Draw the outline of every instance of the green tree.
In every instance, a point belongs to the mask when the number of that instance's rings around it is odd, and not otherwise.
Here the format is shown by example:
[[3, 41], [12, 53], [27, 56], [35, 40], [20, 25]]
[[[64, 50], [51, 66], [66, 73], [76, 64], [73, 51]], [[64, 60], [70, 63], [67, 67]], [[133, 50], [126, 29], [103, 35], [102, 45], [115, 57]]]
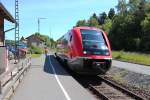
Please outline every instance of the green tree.
[[[112, 45], [114, 49], [118, 49], [120, 50], [122, 49], [131, 51], [135, 51], [139, 50], [139, 47], [142, 35], [143, 35], [143, 31], [142, 29], [141, 22], [144, 20], [145, 16], [145, 7], [146, 3], [145, 0], [129, 0], [129, 2], [127, 5], [126, 0], [119, 0], [118, 3], [117, 8], [119, 13], [116, 15], [112, 22], [112, 28], [109, 36], [112, 42]], [[129, 10], [128, 8], [129, 6]], [[118, 42], [119, 40], [119, 44]]]
[[[107, 15], [105, 12], [100, 13], [98, 17], [95, 13], [87, 20], [89, 21], [80, 22], [80, 25], [82, 25], [86, 22], [87, 27], [88, 26], [92, 26], [96, 27], [101, 28], [108, 33], [109, 33], [108, 35], [111, 42], [112, 48], [116, 50], [138, 51], [143, 51], [145, 52], [150, 51], [150, 41], [149, 43], [150, 37], [150, 1], [148, 0], [118, 0], [118, 4], [116, 7], [118, 11], [119, 12], [115, 14], [115, 12], [113, 8], [111, 8], [108, 14], [108, 18]], [[129, 2], [126, 2], [127, 1]]]
[[116, 7], [118, 12], [123, 15], [127, 14], [127, 5], [126, 0], [118, 0], [118, 5]]
[[129, 11], [132, 13], [133, 13], [138, 10], [138, 7], [141, 1], [142, 0], [129, 0], [128, 7], [129, 7]]
[[25, 38], [22, 36], [20, 40], [23, 41]]
[[149, 13], [150, 11], [150, 0], [147, 4], [146, 2], [145, 9], [145, 13]]
[[136, 40], [135, 35], [137, 34], [134, 34], [134, 30], [137, 28], [135, 27], [134, 26], [135, 23], [134, 18], [132, 15], [123, 16], [121, 13], [121, 15], [115, 16], [114, 21], [113, 19], [112, 30], [111, 28], [109, 36], [113, 49], [120, 50], [127, 50], [131, 51], [136, 50], [136, 43], [135, 38]]
[[143, 33], [141, 41], [141, 46], [140, 44], [141, 51], [149, 52], [150, 50], [150, 41], [149, 43], [150, 37], [150, 14], [147, 14], [147, 16], [143, 22], [142, 20], [141, 26], [142, 24]]
[[115, 12], [114, 8], [111, 8], [108, 14], [108, 16], [111, 20], [114, 16], [115, 14]]
[[144, 19], [145, 15], [146, 1], [147, 0], [129, 0], [128, 7], [129, 5], [129, 10], [130, 14], [132, 14], [137, 17], [137, 19], [141, 20], [140, 21]]
[[95, 27], [99, 27], [99, 25], [98, 21], [95, 17], [91, 17], [88, 21], [88, 26]]
[[94, 13], [92, 17], [98, 20], [96, 13]]
[[112, 29], [112, 20], [108, 19], [106, 20], [105, 21], [105, 22], [102, 26], [103, 30], [107, 32], [109, 35], [110, 31], [111, 27]]
[[99, 25], [100, 25], [104, 24], [105, 20], [107, 17], [107, 16], [106, 12], [104, 12], [100, 14], [98, 19]]
[[82, 26], [87, 26], [87, 24], [86, 20], [79, 20], [76, 24], [77, 27]]

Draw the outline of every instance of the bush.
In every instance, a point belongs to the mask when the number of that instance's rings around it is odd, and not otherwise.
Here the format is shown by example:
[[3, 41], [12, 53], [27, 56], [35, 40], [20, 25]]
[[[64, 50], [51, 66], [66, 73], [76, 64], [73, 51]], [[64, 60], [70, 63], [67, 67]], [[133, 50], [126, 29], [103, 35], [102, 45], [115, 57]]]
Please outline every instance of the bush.
[[42, 54], [42, 49], [36, 46], [32, 45], [30, 49], [30, 52], [33, 54]]

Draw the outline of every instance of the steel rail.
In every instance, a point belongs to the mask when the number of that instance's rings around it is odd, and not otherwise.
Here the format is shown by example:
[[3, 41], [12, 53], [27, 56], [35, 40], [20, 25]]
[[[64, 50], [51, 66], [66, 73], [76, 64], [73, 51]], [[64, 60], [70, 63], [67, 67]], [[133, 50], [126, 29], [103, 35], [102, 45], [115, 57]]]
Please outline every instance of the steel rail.
[[113, 82], [102, 76], [98, 77], [104, 82], [109, 85], [120, 91], [129, 96], [137, 100], [146, 100], [146, 98], [140, 96], [125, 88], [120, 85]]
[[103, 94], [103, 93], [99, 91], [93, 86], [91, 85], [93, 84], [89, 84], [89, 88], [101, 99], [104, 100], [109, 100], [109, 98]]
[[[124, 96], [130, 96], [126, 98], [131, 98], [137, 100], [147, 100], [147, 99], [136, 94], [131, 91], [126, 89], [120, 85], [111, 81], [105, 78], [107, 77], [103, 76], [99, 76], [90, 78], [91, 77], [84, 78], [83, 76], [83, 78], [76, 76], [75, 76], [72, 74], [75, 79], [82, 85], [89, 88], [89, 90], [90, 90], [97, 95], [100, 99], [105, 100], [111, 100], [108, 96], [103, 93], [104, 92], [98, 91], [98, 90], [95, 86], [95, 85], [98, 86], [102, 85], [98, 83], [101, 82], [99, 83], [103, 82], [105, 83], [109, 86], [110, 86], [119, 92], [122, 92]], [[55, 57], [57, 57], [57, 54], [55, 54]], [[93, 82], [94, 81], [96, 82]]]

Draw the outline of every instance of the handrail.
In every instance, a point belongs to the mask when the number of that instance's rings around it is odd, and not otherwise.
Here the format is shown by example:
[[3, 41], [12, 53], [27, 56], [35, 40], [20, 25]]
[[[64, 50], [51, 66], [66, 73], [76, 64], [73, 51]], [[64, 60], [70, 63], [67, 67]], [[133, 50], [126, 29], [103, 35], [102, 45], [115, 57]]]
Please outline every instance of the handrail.
[[[20, 66], [16, 66], [10, 69], [6, 72], [5, 72], [1, 75], [0, 76], [0, 100], [3, 100], [4, 98], [11, 89], [12, 89], [12, 92], [14, 92], [14, 86], [19, 79], [19, 83], [20, 82], [20, 78], [23, 74], [24, 76], [25, 71], [27, 71], [27, 70], [31, 65], [31, 57], [26, 58], [23, 62], [22, 61]], [[10, 75], [11, 73], [11, 75], [8, 81], [5, 82], [5, 83], [2, 83], [2, 80], [8, 75]], [[18, 67], [17, 72], [14, 76], [13, 74], [13, 71]], [[21, 67], [21, 70], [18, 68]], [[6, 84], [7, 84], [6, 88], [5, 86]], [[5, 84], [4, 86], [3, 84], [4, 84]]]
[[[11, 73], [16, 67], [13, 67], [11, 68], [7, 71], [1, 74], [0, 76], [0, 80], [2, 80], [4, 76], [5, 76]], [[26, 58], [28, 59], [32, 58], [30, 57]], [[25, 58], [25, 60], [26, 60], [26, 59]]]

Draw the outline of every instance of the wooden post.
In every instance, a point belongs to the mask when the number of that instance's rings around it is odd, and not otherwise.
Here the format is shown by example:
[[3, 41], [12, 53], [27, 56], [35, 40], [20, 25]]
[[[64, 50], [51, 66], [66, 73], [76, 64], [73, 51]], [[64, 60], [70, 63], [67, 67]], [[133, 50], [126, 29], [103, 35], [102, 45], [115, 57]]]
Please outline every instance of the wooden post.
[[4, 37], [5, 39], [4, 28], [4, 18], [2, 17], [0, 17], [0, 46], [5, 46], [4, 43], [4, 39], [5, 41]]

